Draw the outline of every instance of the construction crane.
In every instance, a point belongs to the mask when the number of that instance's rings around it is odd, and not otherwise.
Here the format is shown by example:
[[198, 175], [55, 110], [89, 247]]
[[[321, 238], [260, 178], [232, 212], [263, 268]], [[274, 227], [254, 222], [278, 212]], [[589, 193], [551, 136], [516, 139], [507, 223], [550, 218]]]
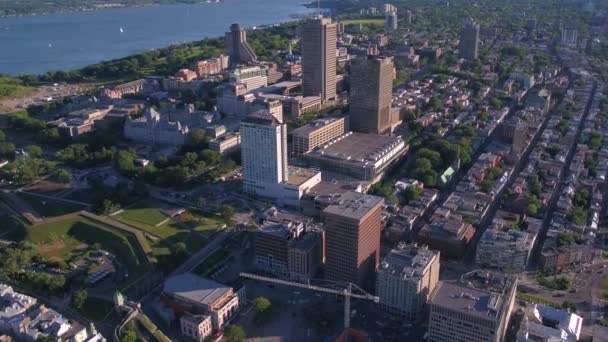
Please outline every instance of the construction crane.
[[239, 276], [246, 278], [274, 284], [300, 288], [320, 292], [344, 296], [344, 330], [348, 329], [350, 326], [350, 299], [355, 298], [369, 300], [373, 301], [375, 303], [379, 303], [379, 297], [373, 295], [368, 293], [356, 285], [349, 282], [345, 283], [323, 280], [323, 281], [342, 289], [331, 288], [313, 285], [307, 279], [306, 283], [302, 283], [286, 280], [242, 272]]

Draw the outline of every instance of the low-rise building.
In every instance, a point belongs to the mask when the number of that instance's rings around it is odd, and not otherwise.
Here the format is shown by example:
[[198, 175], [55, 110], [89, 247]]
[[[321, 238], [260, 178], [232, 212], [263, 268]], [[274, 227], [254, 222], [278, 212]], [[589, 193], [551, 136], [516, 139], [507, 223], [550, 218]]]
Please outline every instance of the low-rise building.
[[[522, 271], [526, 266], [538, 234], [534, 227], [530, 227], [530, 229], [523, 229], [523, 227], [515, 227], [508, 224], [499, 212], [492, 222], [492, 226], [484, 232], [478, 243], [476, 251], [476, 266], [483, 268], [493, 268], [501, 270], [505, 272], [510, 271]], [[518, 217], [515, 221], [519, 221]]]
[[440, 251], [442, 255], [459, 258], [463, 256], [470, 241], [473, 237], [475, 233], [475, 229], [470, 223], [464, 222], [462, 216], [446, 211], [442, 211], [438, 210], [433, 216], [430, 223], [424, 225], [418, 234], [417, 241], [422, 244], [428, 245], [431, 248]]
[[239, 149], [240, 147], [240, 132], [234, 132], [234, 133], [223, 135], [213, 140], [209, 144], [209, 148], [219, 153], [224, 154], [230, 153]]
[[343, 117], [339, 117], [335, 118], [325, 118], [316, 120], [293, 131], [293, 153], [297, 155], [309, 152], [345, 134], [348, 130], [348, 125], [346, 119]]
[[349, 132], [314, 150], [302, 155], [302, 159], [309, 164], [320, 168], [321, 170], [341, 174], [365, 181], [374, 182], [381, 178], [385, 171], [408, 152], [409, 147], [400, 136], [385, 136], [369, 134]]
[[499, 342], [503, 341], [515, 299], [518, 278], [501, 274], [478, 270], [463, 275], [459, 281], [440, 281], [433, 292], [430, 302], [430, 311], [428, 337], [428, 342], [476, 341], [493, 342]]
[[211, 316], [202, 314], [197, 315], [186, 313], [180, 319], [180, 323], [181, 331], [182, 335], [187, 337], [195, 341], [202, 342], [212, 335], [213, 329]]
[[517, 335], [517, 342], [547, 341], [566, 342], [575, 342], [579, 340], [582, 332], [583, 318], [573, 313], [547, 306], [538, 304], [531, 304], [526, 307], [523, 320]]
[[177, 316], [181, 316], [186, 313], [210, 315], [212, 322], [212, 326], [214, 330], [221, 330], [236, 313], [244, 299], [244, 287], [237, 292], [231, 287], [223, 285], [212, 280], [189, 273], [174, 276], [167, 279], [164, 284], [161, 300], [173, 308]]
[[417, 318], [422, 312], [439, 279], [439, 251], [429, 250], [427, 246], [408, 245], [400, 244], [398, 248], [391, 251], [381, 262], [376, 277], [376, 293], [380, 300], [380, 305], [384, 308], [412, 319]]
[[175, 146], [184, 144], [190, 129], [186, 125], [182, 125], [179, 121], [175, 122], [169, 122], [166, 116], [162, 116], [157, 111], [150, 107], [146, 109], [144, 116], [137, 119], [132, 119], [128, 117], [124, 124], [123, 131], [125, 138], [144, 143], [155, 145], [171, 145]]

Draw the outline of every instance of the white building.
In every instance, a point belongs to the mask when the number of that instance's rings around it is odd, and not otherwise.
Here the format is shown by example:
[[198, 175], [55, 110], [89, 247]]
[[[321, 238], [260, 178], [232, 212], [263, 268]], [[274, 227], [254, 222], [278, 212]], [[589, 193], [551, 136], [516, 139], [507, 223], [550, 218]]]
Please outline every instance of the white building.
[[212, 320], [210, 315], [195, 315], [187, 313], [180, 318], [180, 324], [182, 335], [186, 336], [195, 341], [202, 342], [206, 340], [212, 334], [213, 330], [212, 324]]
[[426, 246], [422, 247], [400, 244], [398, 249], [392, 250], [381, 263], [376, 275], [376, 293], [380, 299], [380, 305], [387, 310], [399, 313], [409, 318], [414, 318], [423, 311], [424, 307], [439, 279], [440, 257], [438, 251], [429, 250]]
[[125, 138], [148, 144], [157, 145], [184, 145], [189, 131], [188, 125], [182, 125], [180, 121], [170, 122], [166, 116], [162, 116], [154, 109], [150, 107], [146, 109], [143, 117], [134, 120], [127, 117], [123, 129], [123, 133]]
[[583, 320], [580, 316], [570, 313], [566, 311], [538, 304], [527, 306], [524, 318], [517, 335], [517, 342], [547, 341], [548, 342], [574, 342], [579, 340], [582, 328]]
[[36, 304], [37, 300], [35, 298], [22, 294], [13, 291], [11, 286], [0, 284], [0, 299], [3, 303], [2, 309], [0, 311], [0, 330], [4, 332], [14, 331], [18, 328], [18, 323], [26, 317], [26, 311]]
[[321, 181], [321, 172], [287, 166], [287, 127], [283, 122], [282, 118], [271, 114], [268, 110], [257, 110], [244, 119], [241, 124], [241, 147], [243, 178], [243, 188], [245, 192], [271, 198], [277, 199], [283, 204], [293, 206], [299, 206], [299, 200], [307, 189], [312, 188]]
[[569, 46], [575, 46], [577, 45], [578, 33], [578, 29], [574, 26], [567, 26], [562, 29], [561, 36], [561, 44]]

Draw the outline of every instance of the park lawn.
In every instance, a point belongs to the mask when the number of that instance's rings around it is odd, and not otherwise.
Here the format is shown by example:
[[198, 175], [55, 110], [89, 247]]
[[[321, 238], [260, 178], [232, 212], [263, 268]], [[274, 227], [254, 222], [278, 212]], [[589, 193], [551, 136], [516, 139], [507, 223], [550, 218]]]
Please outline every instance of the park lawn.
[[218, 231], [225, 228], [225, 223], [220, 219], [215, 218], [203, 217], [200, 221], [198, 225], [193, 229], [198, 232], [199, 232], [205, 236], [209, 237]]
[[93, 322], [98, 322], [103, 320], [114, 308], [113, 303], [102, 299], [88, 297], [84, 304], [82, 308], [77, 311], [89, 320]]
[[344, 25], [352, 25], [357, 24], [368, 25], [372, 24], [383, 25], [385, 24], [385, 19], [349, 19], [347, 20], [340, 20], [340, 22]]
[[164, 208], [159, 204], [152, 201], [144, 201], [139, 202], [115, 216], [114, 218], [147, 231], [149, 227], [154, 227], [168, 218], [168, 217], [159, 211]]
[[130, 274], [135, 275], [144, 272], [147, 267], [145, 256], [140, 254], [136, 246], [137, 242], [131, 237], [106, 225], [98, 224], [82, 217], [76, 217], [70, 219], [28, 227], [25, 240], [37, 245], [40, 253], [50, 259], [68, 260], [74, 256], [80, 255], [90, 245], [97, 243], [104, 249], [117, 256], [121, 263], [127, 266]]
[[55, 200], [44, 198], [26, 193], [21, 192], [17, 194], [17, 196], [32, 207], [36, 212], [42, 216], [47, 217], [52, 217], [59, 216], [82, 210], [84, 209], [84, 206], [77, 204], [63, 201], [59, 200]]

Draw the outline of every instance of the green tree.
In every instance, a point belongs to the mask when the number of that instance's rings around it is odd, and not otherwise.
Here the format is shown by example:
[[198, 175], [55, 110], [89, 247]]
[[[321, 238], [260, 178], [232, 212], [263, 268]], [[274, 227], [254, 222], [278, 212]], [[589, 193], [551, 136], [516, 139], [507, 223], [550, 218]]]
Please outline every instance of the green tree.
[[271, 303], [267, 298], [263, 297], [258, 297], [254, 299], [252, 303], [256, 312], [259, 314], [265, 314], [269, 312], [272, 308], [272, 304]]
[[403, 199], [406, 204], [413, 200], [414, 200], [419, 197], [423, 190], [421, 187], [417, 186], [410, 186], [404, 190], [402, 195]]
[[68, 170], [64, 169], [60, 169], [54, 172], [56, 173], [53, 176], [53, 177], [57, 182], [62, 183], [68, 183], [72, 181], [72, 175]]
[[224, 337], [227, 341], [228, 342], [241, 342], [245, 340], [246, 336], [245, 332], [240, 326], [236, 325], [231, 325], [226, 328], [224, 333]]
[[221, 213], [220, 213], [222, 218], [227, 224], [231, 224], [234, 214], [234, 209], [232, 206], [225, 204], [221, 206]]
[[206, 134], [204, 130], [199, 128], [194, 130], [190, 132], [188, 136], [187, 143], [190, 146], [203, 146], [206, 140]]
[[83, 289], [84, 290], [79, 290], [74, 292], [72, 295], [72, 300], [71, 298], [72, 306], [78, 309], [82, 309], [82, 308], [86, 301], [88, 297], [88, 293], [87, 291]]
[[0, 142], [4, 142], [6, 139], [5, 133], [1, 130], [0, 131]]
[[121, 336], [120, 341], [123, 342], [137, 342], [137, 334], [133, 327], [131, 326], [126, 326]]
[[15, 145], [11, 143], [7, 142], [0, 142], [0, 155], [6, 157], [10, 158], [14, 156], [15, 152]]
[[24, 149], [27, 154], [32, 158], [39, 158], [42, 156], [43, 152], [42, 148], [38, 146], [34, 145], [29, 145], [24, 148]]

